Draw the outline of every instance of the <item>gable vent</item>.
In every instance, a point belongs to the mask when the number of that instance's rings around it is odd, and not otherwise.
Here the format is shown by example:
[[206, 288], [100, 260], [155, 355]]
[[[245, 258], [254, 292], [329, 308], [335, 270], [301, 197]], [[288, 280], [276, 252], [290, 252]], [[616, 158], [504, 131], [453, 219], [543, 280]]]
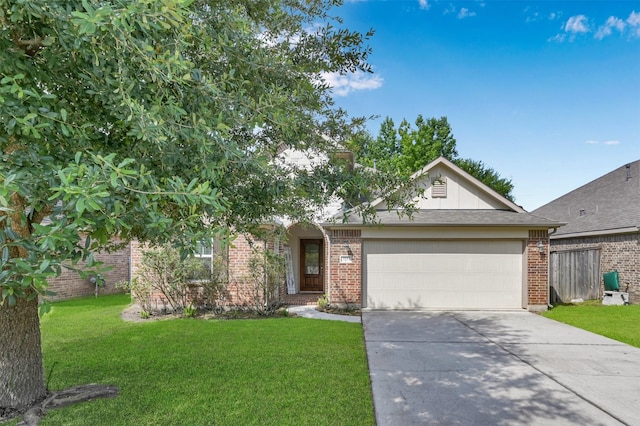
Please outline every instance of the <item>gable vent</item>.
[[437, 198], [446, 198], [447, 194], [447, 192], [446, 177], [440, 177], [442, 178], [435, 179], [433, 180], [432, 185], [432, 197]]

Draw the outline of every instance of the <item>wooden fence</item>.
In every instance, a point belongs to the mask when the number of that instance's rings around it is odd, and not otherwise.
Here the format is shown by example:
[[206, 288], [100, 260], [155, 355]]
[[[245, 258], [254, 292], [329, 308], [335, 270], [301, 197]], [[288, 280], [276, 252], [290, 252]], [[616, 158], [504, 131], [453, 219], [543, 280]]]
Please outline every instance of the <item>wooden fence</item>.
[[600, 298], [600, 248], [587, 248], [585, 249], [562, 251], [551, 251], [550, 256], [550, 302], [554, 304], [562, 302], [566, 303], [574, 299], [581, 298], [585, 300]]

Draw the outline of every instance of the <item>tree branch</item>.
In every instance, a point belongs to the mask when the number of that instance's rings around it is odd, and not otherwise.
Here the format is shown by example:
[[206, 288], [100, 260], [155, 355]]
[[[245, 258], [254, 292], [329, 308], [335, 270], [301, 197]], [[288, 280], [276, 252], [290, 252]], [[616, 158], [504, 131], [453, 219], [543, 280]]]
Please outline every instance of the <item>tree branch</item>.
[[43, 41], [41, 37], [37, 36], [31, 39], [23, 40], [17, 32], [13, 32], [13, 38], [12, 36], [14, 45], [23, 50], [28, 56], [32, 57], [36, 55], [40, 50], [44, 48]]
[[33, 211], [31, 215], [30, 216], [30, 222], [33, 223], [39, 224], [48, 216], [53, 212], [53, 210], [52, 206], [48, 205], [43, 208], [42, 209], [37, 211]]

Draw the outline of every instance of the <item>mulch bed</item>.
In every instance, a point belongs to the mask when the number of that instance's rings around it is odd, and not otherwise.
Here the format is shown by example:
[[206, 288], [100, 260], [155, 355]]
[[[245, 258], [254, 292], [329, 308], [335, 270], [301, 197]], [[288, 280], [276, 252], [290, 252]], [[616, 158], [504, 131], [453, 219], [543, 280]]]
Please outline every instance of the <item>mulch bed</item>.
[[361, 308], [346, 308], [335, 306], [328, 305], [328, 306], [321, 308], [316, 306], [316, 310], [326, 313], [332, 314], [352, 316], [361, 316]]
[[[276, 310], [272, 315], [262, 314], [250, 309], [245, 310], [241, 309], [230, 309], [217, 311], [199, 310], [193, 317], [199, 319], [258, 319], [278, 317], [294, 317], [298, 315], [289, 312], [285, 315], [282, 310]], [[184, 318], [184, 315], [177, 313], [172, 313], [154, 312], [147, 318], [142, 318], [141, 315], [142, 310], [138, 304], [133, 304], [122, 311], [121, 317], [123, 320], [133, 322], [144, 322], [162, 320], [166, 320], [178, 318]]]

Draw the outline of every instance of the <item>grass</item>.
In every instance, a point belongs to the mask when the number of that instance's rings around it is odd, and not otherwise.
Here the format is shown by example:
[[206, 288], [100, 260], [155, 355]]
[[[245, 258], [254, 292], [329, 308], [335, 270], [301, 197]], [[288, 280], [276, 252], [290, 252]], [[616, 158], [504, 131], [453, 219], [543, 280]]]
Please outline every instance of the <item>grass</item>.
[[601, 300], [595, 300], [573, 305], [559, 305], [548, 311], [543, 314], [545, 317], [578, 327], [636, 347], [640, 347], [640, 305], [616, 306], [612, 306], [602, 305]]
[[127, 295], [116, 295], [54, 303], [51, 313], [42, 319], [43, 351], [49, 389], [57, 390], [88, 383], [114, 384], [122, 391], [117, 398], [97, 400], [50, 412], [42, 421], [41, 425], [160, 425], [179, 424], [202, 425], [285, 425], [374, 424], [372, 400], [361, 324], [296, 318], [277, 318], [254, 320], [212, 320], [180, 319], [139, 323], [126, 323], [118, 316], [130, 301]]

